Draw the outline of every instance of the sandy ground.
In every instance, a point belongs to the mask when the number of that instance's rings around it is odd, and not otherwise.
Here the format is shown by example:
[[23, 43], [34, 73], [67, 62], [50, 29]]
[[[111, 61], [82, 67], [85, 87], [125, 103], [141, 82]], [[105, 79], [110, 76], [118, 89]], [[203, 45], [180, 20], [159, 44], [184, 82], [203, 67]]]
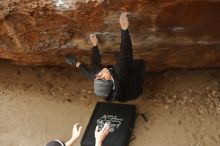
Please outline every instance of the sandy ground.
[[[49, 140], [56, 139], [60, 139], [65, 141], [70, 138], [72, 125], [77, 122], [81, 123], [84, 132], [85, 128], [97, 101], [103, 101], [92, 94], [92, 82], [84, 79], [80, 74], [72, 69], [68, 69], [53, 67], [23, 67], [9, 64], [1, 61], [0, 64], [0, 129], [0, 146], [44, 146]], [[147, 123], [140, 117], [137, 118], [133, 136], [134, 140], [130, 142], [130, 146], [220, 146], [220, 69], [210, 69], [208, 70], [172, 70], [160, 73], [146, 73], [145, 90], [143, 95], [138, 99], [129, 103], [137, 105], [137, 112], [143, 112], [149, 118]], [[82, 134], [79, 140], [74, 144], [79, 146], [79, 144]]]

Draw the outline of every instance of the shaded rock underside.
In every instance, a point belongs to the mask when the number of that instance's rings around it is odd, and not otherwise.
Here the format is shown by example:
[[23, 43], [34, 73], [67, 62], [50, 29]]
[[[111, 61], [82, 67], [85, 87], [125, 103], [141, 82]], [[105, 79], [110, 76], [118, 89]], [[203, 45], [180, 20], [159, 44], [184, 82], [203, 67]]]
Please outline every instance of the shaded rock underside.
[[149, 0], [125, 0], [121, 1], [115, 0], [99, 0], [95, 1], [87, 0], [34, 0], [31, 2], [27, 0], [5, 0], [0, 2], [0, 59], [6, 59], [16, 64], [29, 65], [57, 65], [66, 66], [63, 57], [67, 54], [73, 54], [82, 62], [89, 64], [90, 57], [90, 49], [91, 45], [88, 36], [91, 33], [96, 33], [99, 39], [99, 47], [102, 53], [102, 60], [104, 64], [113, 64], [118, 53], [120, 44], [120, 28], [118, 23], [118, 19], [122, 11], [126, 11], [130, 12], [129, 18], [130, 24], [130, 29], [134, 50], [134, 58], [142, 58], [146, 60], [147, 64], [146, 71], [160, 71], [171, 68], [197, 68], [220, 67], [220, 0], [201, 1], [195, 0], [157, 0], [153, 1]]

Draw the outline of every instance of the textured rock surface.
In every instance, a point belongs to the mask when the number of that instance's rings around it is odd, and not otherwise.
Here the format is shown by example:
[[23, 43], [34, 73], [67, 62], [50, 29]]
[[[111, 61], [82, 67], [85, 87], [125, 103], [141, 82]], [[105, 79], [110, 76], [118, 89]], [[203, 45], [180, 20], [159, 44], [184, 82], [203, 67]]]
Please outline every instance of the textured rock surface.
[[98, 0], [96, 1], [88, 0], [6, 0], [0, 0], [0, 58], [9, 60], [13, 63], [27, 65], [64, 65], [63, 56], [70, 53], [76, 55], [81, 62], [89, 63], [90, 45], [88, 38], [89, 33], [95, 32], [98, 36], [100, 40], [100, 48], [102, 52], [104, 63], [113, 63], [114, 59], [118, 52], [120, 40], [120, 34], [118, 20], [121, 11], [128, 11], [131, 13], [130, 18], [130, 28], [134, 49], [135, 58], [144, 58], [148, 65], [147, 71], [159, 71], [170, 68], [192, 68], [215, 67], [220, 67], [220, 0], [214, 0], [201, 1], [195, 0], [135, 0]]

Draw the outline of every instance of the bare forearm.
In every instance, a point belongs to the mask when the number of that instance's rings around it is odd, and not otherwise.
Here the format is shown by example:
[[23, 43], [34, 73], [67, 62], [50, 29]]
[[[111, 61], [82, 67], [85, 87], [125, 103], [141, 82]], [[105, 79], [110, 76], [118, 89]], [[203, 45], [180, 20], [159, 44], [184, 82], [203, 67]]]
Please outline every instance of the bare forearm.
[[71, 139], [64, 144], [67, 146], [72, 146], [75, 140], [73, 139]]
[[102, 146], [102, 143], [100, 142], [96, 142], [95, 146]]

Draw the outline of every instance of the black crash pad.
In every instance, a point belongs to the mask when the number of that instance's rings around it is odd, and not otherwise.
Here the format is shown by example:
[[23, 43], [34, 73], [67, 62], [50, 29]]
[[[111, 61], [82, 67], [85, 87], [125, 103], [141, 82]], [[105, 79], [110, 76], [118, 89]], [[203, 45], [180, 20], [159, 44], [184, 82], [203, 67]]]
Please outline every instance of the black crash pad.
[[81, 141], [81, 146], [94, 146], [95, 144], [95, 134], [94, 136], [96, 124], [97, 125], [99, 125], [99, 130], [103, 127], [106, 122], [110, 124], [110, 132], [107, 136], [103, 143], [103, 146], [128, 146], [129, 142], [134, 126], [136, 113], [135, 110], [135, 105], [125, 104], [106, 103], [102, 102], [98, 102], [93, 112], [84, 134], [83, 137]]

